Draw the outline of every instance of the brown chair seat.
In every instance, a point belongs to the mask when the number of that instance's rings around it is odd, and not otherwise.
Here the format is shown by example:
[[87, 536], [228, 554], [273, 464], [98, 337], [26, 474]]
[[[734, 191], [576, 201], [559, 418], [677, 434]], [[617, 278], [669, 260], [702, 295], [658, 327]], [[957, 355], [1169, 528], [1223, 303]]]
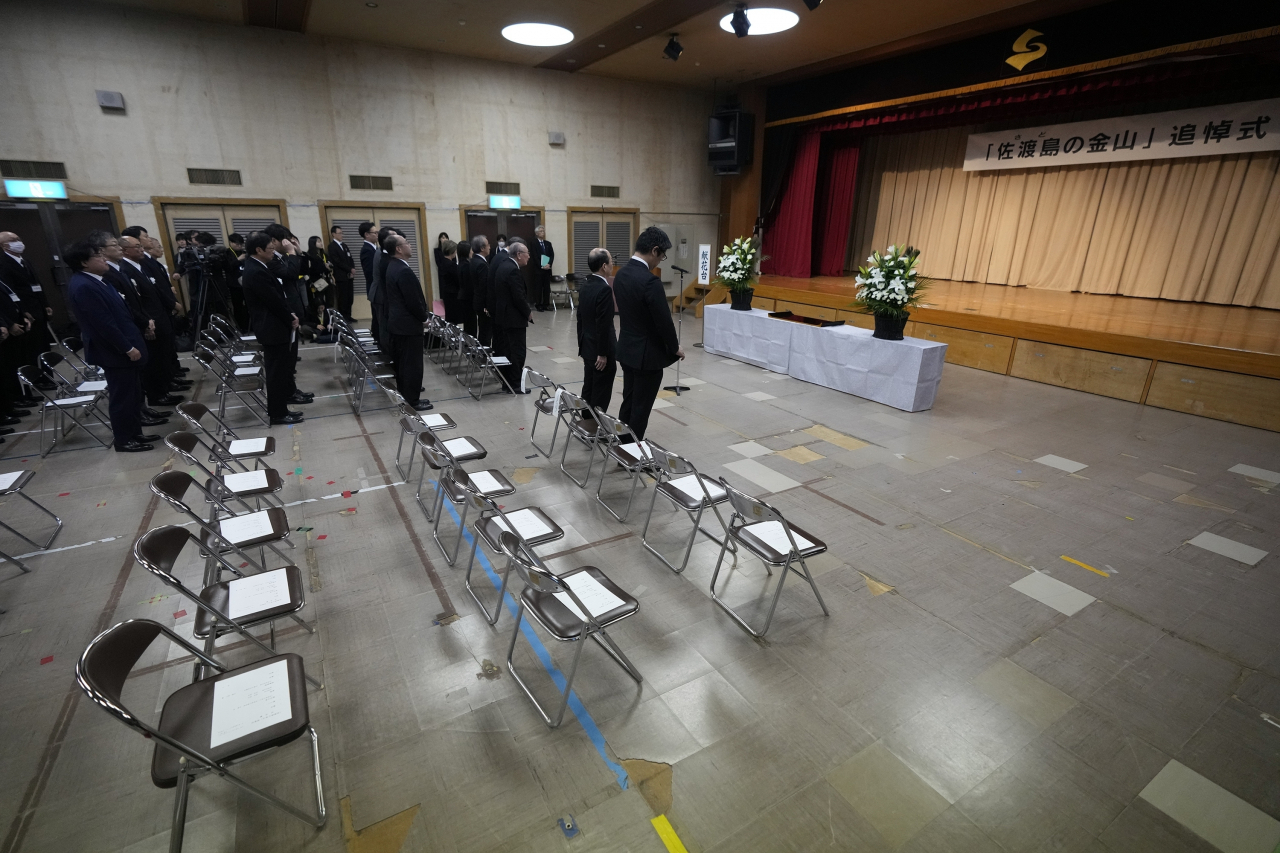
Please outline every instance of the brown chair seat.
[[[466, 498], [465, 488], [455, 479], [460, 474], [464, 474], [470, 479], [474, 474], [457, 469], [454, 475], [441, 478], [440, 483], [444, 489], [449, 500], [455, 504], [461, 504]], [[476, 484], [476, 489], [483, 495], [488, 497], [508, 495], [515, 492], [516, 488], [502, 473], [495, 469], [491, 469], [484, 472], [476, 472], [491, 475], [497, 482], [497, 488], [481, 489]]]
[[[205, 485], [206, 490], [220, 495], [225, 491], [240, 497], [250, 497], [268, 494], [280, 491], [284, 485], [280, 475], [275, 469], [267, 467], [259, 470], [266, 474], [266, 487], [248, 488], [234, 488], [223, 481], [216, 481], [211, 478], [206, 478]], [[224, 477], [236, 477], [238, 472], [229, 472]], [[233, 478], [232, 483], [236, 482]]]
[[[242, 625], [255, 624], [300, 611], [305, 605], [301, 571], [295, 566], [289, 565], [271, 571], [285, 572], [289, 590], [289, 602], [277, 606], [232, 617]], [[202, 590], [200, 594], [202, 601], [224, 613], [228, 613], [231, 586], [246, 579], [237, 579], [215, 584]], [[194, 628], [194, 635], [201, 638], [207, 637], [216, 618], [209, 609], [202, 607], [197, 610]], [[236, 630], [223, 622], [218, 622], [218, 636]], [[248, 575], [247, 579], [258, 575]]]
[[265, 436], [266, 443], [264, 449], [260, 451], [237, 451], [234, 446], [237, 441], [253, 441], [256, 439], [238, 439], [227, 443], [226, 445], [231, 456], [237, 459], [258, 458], [273, 455], [276, 449], [275, 439], [274, 436]]
[[642, 453], [638, 444], [632, 442], [627, 444], [612, 444], [607, 447], [609, 457], [629, 468], [652, 466], [654, 461], [651, 455], [647, 456]]
[[[687, 511], [692, 512], [707, 503], [707, 498], [702, 496], [694, 497], [673, 484], [673, 481], [665, 481], [657, 486], [657, 491]], [[712, 503], [719, 503], [727, 499], [727, 493], [715, 479], [699, 474]], [[698, 491], [697, 482], [687, 482], [688, 486], [696, 495]], [[688, 481], [695, 475], [691, 474], [679, 479]]]
[[[166, 699], [157, 728], [160, 732], [188, 745], [212, 759], [220, 762], [232, 760], [291, 742], [306, 732], [309, 726], [309, 715], [303, 659], [295, 654], [287, 653], [181, 687]], [[287, 663], [291, 718], [215, 747], [210, 747], [215, 684], [260, 668], [282, 662]], [[162, 789], [176, 786], [179, 771], [179, 756], [163, 744], [156, 744], [151, 771], [153, 782]]]
[[569, 430], [580, 437], [586, 439], [594, 438], [598, 431], [598, 424], [595, 418], [591, 417], [580, 417], [574, 416], [569, 423]]
[[[522, 593], [523, 602], [536, 616], [541, 624], [558, 639], [565, 640], [573, 639], [580, 635], [583, 628], [583, 622], [552, 593], [540, 592], [527, 585]], [[623, 604], [605, 613], [596, 616], [596, 622], [604, 627], [634, 613], [638, 608], [638, 601], [615, 584], [598, 568], [591, 566], [582, 566], [557, 576], [563, 580], [584, 572], [589, 573], [607, 590], [622, 600]]]
[[[266, 514], [272, 529], [271, 533], [248, 540], [232, 543], [242, 548], [251, 547], [283, 539], [289, 531], [288, 521], [284, 509], [277, 507], [270, 507], [252, 515]], [[206, 531], [202, 531], [201, 538], [202, 546], [208, 548], [212, 536]], [[219, 532], [221, 533], [222, 523], [230, 519], [219, 519]], [[252, 514], [246, 513], [234, 517], [239, 518]], [[219, 547], [226, 547], [223, 543], [219, 542]]]
[[[530, 507], [505, 513], [513, 526], [519, 523], [519, 516], [523, 514], [533, 517], [549, 528], [549, 532], [533, 537], [522, 537], [530, 547], [563, 538], [565, 531], [541, 509], [537, 507]], [[488, 516], [479, 525], [479, 529], [487, 544], [494, 550], [500, 550], [500, 535], [508, 529], [499, 524], [499, 516]]]
[[[777, 521], [772, 522], [759, 522], [739, 528], [735, 531], [735, 536], [760, 558], [771, 564], [780, 565], [787, 561], [788, 554], [774, 547], [753, 532], [752, 528], [766, 524], [781, 525]], [[800, 536], [814, 544], [803, 548], [800, 553], [803, 558], [826, 552], [826, 545], [814, 536], [795, 525], [789, 525], [797, 545], [801, 545]]]

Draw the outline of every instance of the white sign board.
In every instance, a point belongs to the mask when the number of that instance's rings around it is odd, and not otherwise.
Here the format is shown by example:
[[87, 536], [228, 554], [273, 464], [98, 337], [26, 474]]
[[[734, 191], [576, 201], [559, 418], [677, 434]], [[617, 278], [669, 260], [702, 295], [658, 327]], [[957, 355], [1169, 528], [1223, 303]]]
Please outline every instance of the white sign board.
[[698, 248], [698, 284], [709, 284], [711, 275], [711, 244], [700, 244]]
[[963, 170], [973, 171], [1077, 165], [1104, 162], [1148, 160], [1280, 150], [1280, 99], [1276, 99], [1151, 114], [1119, 117], [969, 135]]

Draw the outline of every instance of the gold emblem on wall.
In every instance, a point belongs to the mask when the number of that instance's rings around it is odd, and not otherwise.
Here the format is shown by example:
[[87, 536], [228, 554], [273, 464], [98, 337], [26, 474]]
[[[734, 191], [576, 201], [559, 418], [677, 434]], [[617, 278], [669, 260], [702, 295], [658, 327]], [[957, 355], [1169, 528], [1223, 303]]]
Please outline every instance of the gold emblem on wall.
[[1021, 71], [1030, 63], [1044, 56], [1047, 52], [1047, 46], [1042, 42], [1030, 42], [1031, 39], [1044, 34], [1033, 29], [1028, 29], [1015, 41], [1012, 47], [1014, 54], [1006, 59], [1006, 63]]

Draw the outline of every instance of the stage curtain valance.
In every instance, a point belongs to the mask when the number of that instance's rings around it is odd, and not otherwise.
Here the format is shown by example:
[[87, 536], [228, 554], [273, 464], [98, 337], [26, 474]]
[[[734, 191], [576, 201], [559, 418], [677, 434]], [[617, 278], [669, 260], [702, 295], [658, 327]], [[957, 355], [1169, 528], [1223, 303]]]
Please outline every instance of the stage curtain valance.
[[860, 194], [854, 236], [854, 264], [873, 248], [909, 242], [922, 250], [922, 273], [935, 278], [1073, 291], [1274, 308], [1280, 308], [1280, 152], [992, 172], [963, 172], [962, 161], [969, 128], [961, 127], [863, 140], [863, 190]]

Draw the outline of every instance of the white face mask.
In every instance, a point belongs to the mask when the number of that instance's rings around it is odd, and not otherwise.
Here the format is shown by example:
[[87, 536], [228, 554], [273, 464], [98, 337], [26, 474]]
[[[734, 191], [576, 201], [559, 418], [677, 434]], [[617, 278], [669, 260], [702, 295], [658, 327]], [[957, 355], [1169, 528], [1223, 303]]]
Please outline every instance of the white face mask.
[[499, 249], [504, 249], [506, 244], [505, 241], [498, 241], [498, 245], [497, 243]]
[[22, 254], [25, 249], [25, 244], [20, 241], [13, 241], [8, 244], [8, 251], [13, 254]]

